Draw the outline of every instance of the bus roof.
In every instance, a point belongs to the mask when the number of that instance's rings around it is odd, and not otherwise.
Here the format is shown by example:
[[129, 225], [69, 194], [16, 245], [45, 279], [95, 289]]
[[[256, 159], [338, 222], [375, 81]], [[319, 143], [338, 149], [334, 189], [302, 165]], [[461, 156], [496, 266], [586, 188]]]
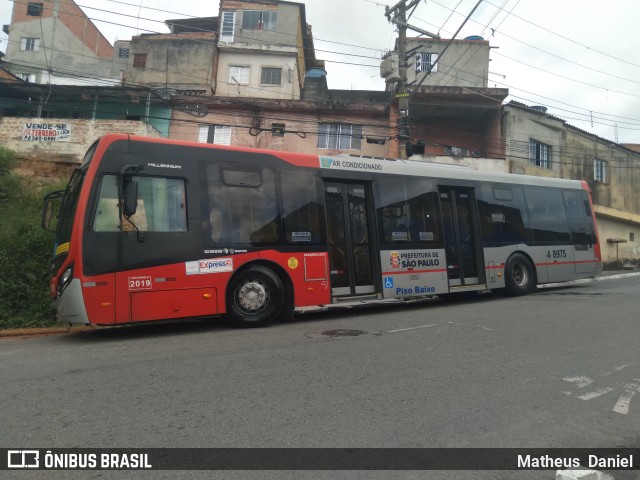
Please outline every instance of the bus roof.
[[371, 157], [347, 154], [342, 154], [335, 156], [318, 155], [231, 146], [138, 136], [123, 134], [109, 134], [102, 137], [99, 141], [110, 143], [120, 140], [147, 143], [159, 143], [196, 148], [239, 151], [241, 152], [267, 154], [279, 158], [288, 163], [302, 167], [318, 168], [323, 171], [323, 176], [329, 176], [331, 170], [345, 172], [416, 176], [463, 181], [479, 181], [509, 184], [557, 187], [573, 189], [583, 189], [582, 182], [578, 180], [574, 180], [508, 173], [500, 173], [477, 170], [467, 166], [409, 160]]

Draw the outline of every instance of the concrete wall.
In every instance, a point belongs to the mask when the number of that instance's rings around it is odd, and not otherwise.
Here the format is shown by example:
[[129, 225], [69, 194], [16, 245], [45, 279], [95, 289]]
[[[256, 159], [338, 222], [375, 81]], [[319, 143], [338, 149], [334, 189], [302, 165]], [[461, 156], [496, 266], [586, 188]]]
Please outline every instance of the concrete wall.
[[[234, 36], [232, 43], [220, 42], [216, 95], [225, 96], [241, 96], [283, 99], [299, 99], [306, 71], [305, 58], [310, 55], [302, 50], [302, 24], [300, 6], [291, 4], [259, 3], [230, 0], [221, 0], [220, 11], [235, 11]], [[277, 11], [276, 30], [242, 29], [244, 11]], [[282, 68], [281, 85], [264, 85], [260, 83], [262, 67]], [[230, 78], [229, 69], [232, 65], [250, 67], [250, 83], [239, 85]]]
[[[210, 107], [210, 114], [194, 123], [196, 119], [175, 110], [169, 137], [190, 141], [198, 141], [199, 125], [233, 125], [231, 145], [322, 155], [336, 155], [340, 153], [346, 153], [382, 157], [388, 157], [389, 143], [383, 145], [369, 144], [362, 138], [360, 150], [317, 149], [318, 122], [363, 124], [363, 136], [382, 137], [389, 134], [388, 117], [384, 112], [374, 113], [323, 112], [312, 108], [296, 111], [276, 110], [265, 108], [256, 111], [241, 109], [226, 112], [218, 110], [214, 113]], [[275, 136], [270, 131], [273, 123], [284, 123], [287, 133], [283, 137]], [[260, 131], [251, 128], [252, 124], [269, 131]]]
[[[622, 222], [618, 218], [606, 216], [598, 213], [598, 209], [596, 209], [598, 221], [598, 228], [599, 232], [602, 257], [604, 262], [609, 264], [615, 262], [623, 265], [628, 262], [634, 263], [640, 267], [640, 223]], [[607, 239], [626, 240], [626, 242], [616, 243], [607, 242]]]
[[[298, 33], [300, 24], [300, 12], [297, 5], [285, 4], [275, 4], [258, 3], [229, 0], [221, 0], [220, 5], [220, 11], [236, 11], [234, 33], [234, 43], [259, 44], [272, 44], [295, 45], [295, 37]], [[275, 31], [270, 30], [242, 29], [244, 11], [259, 11], [277, 11], [277, 25]]]
[[[568, 127], [566, 133], [564, 162], [562, 166], [563, 176], [586, 180], [592, 190], [594, 203], [624, 212], [640, 215], [640, 158], [640, 153], [628, 150], [610, 141], [592, 136], [580, 130]], [[607, 183], [594, 181], [594, 159], [602, 160], [607, 162]]]
[[[129, 56], [126, 69], [125, 84], [137, 86], [143, 85], [148, 86], [166, 87], [180, 91], [200, 91], [205, 95], [212, 95], [213, 72], [216, 59], [215, 32], [194, 32], [190, 33], [136, 36], [131, 39], [129, 47]], [[146, 54], [145, 67], [134, 67], [135, 54]]]
[[[468, 40], [453, 40], [445, 54], [438, 59], [436, 69], [423, 81], [421, 85], [446, 86], [457, 86], [487, 88], [488, 84], [489, 55], [490, 49], [488, 41]], [[416, 71], [416, 57], [418, 52], [441, 54], [449, 40], [443, 39], [407, 38], [407, 51], [416, 51], [408, 57], [407, 77], [409, 84], [415, 81], [420, 82], [426, 73]], [[388, 89], [392, 89], [395, 84], [388, 81], [399, 78], [397, 51], [392, 53], [381, 62], [381, 77], [385, 78], [388, 84]]]
[[[563, 134], [564, 130], [564, 121], [533, 111], [525, 111], [505, 105], [502, 123], [503, 129], [503, 134], [506, 139], [506, 156], [508, 172], [511, 173], [561, 178], [561, 164], [563, 160], [564, 140]], [[530, 139], [551, 146], [551, 169], [544, 168], [529, 163], [529, 151]]]
[[[223, 47], [220, 50], [217, 81], [216, 95], [235, 97], [239, 96], [246, 97], [256, 97], [278, 99], [300, 99], [300, 81], [297, 68], [296, 51], [291, 49], [281, 49], [277, 47], [265, 46], [261, 52], [243, 51], [239, 49], [229, 50]], [[281, 85], [261, 85], [261, 67], [273, 67], [282, 69]], [[230, 79], [230, 66], [246, 66], [250, 68], [250, 78], [249, 83], [239, 85]]]
[[[100, 120], [72, 120], [60, 118], [45, 119], [2, 117], [0, 121], [0, 144], [16, 152], [19, 158], [32, 162], [34, 166], [32, 171], [38, 176], [51, 176], [66, 175], [70, 167], [74, 167], [80, 163], [90, 145], [101, 136], [108, 133], [126, 133], [156, 137], [162, 137], [154, 128], [144, 122], [130, 121]], [[70, 131], [69, 141], [23, 141], [23, 131], [26, 123], [67, 124]]]
[[[14, 2], [12, 22], [10, 26], [8, 43], [5, 61], [10, 62], [11, 71], [17, 73], [36, 74], [36, 83], [46, 83], [48, 78], [40, 72], [52, 68], [58, 75], [65, 74], [71, 77], [81, 74], [97, 77], [107, 77], [111, 75], [112, 46], [72, 0], [43, 0], [44, 8], [42, 17], [26, 16], [27, 2]], [[39, 51], [20, 51], [21, 40], [24, 36], [40, 39]]]
[[505, 169], [506, 167], [504, 159], [484, 158], [462, 157], [428, 155], [412, 155], [409, 160], [413, 160], [440, 164], [465, 166], [479, 171], [497, 173], [505, 173]]

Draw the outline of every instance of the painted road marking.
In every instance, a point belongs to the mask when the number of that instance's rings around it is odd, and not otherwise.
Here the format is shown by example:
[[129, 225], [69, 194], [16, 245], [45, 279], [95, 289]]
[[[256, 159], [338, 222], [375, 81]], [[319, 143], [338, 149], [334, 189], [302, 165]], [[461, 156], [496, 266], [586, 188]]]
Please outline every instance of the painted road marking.
[[440, 324], [430, 324], [428, 325], [424, 325], [406, 328], [393, 330], [388, 331], [385, 333], [394, 333], [419, 329], [423, 328], [427, 328], [437, 326]]
[[[577, 388], [583, 391], [576, 392], [565, 391], [561, 393], [568, 395], [572, 395], [575, 393], [576, 397], [582, 400], [587, 401], [603, 396], [617, 390], [622, 390], [612, 409], [614, 412], [625, 415], [629, 413], [632, 399], [636, 393], [640, 392], [640, 379], [634, 377], [633, 382], [620, 383], [613, 386], [605, 386], [584, 392], [585, 387], [593, 384], [594, 380], [586, 375], [562, 378], [563, 381], [573, 384]], [[599, 376], [606, 377], [614, 373], [619, 372], [634, 364], [626, 364], [615, 367]]]
[[[613, 409], [615, 412], [623, 414], [628, 414], [631, 401], [632, 397], [638, 392], [640, 391], [640, 384], [629, 384], [624, 386], [624, 393], [621, 395]], [[638, 380], [637, 378], [633, 380]]]

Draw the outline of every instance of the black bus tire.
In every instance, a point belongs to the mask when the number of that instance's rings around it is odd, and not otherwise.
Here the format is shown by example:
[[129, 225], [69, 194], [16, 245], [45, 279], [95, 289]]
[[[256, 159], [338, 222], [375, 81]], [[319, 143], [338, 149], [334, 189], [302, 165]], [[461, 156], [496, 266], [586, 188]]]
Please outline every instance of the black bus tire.
[[259, 327], [268, 325], [274, 321], [283, 309], [285, 295], [283, 285], [277, 274], [267, 267], [258, 265], [250, 267], [233, 278], [228, 287], [227, 302], [227, 310], [228, 314], [236, 325], [244, 327]]
[[509, 294], [515, 296], [520, 296], [528, 294], [534, 291], [536, 286], [536, 281], [532, 263], [523, 255], [515, 252], [508, 260], [505, 269], [505, 279], [506, 289]]

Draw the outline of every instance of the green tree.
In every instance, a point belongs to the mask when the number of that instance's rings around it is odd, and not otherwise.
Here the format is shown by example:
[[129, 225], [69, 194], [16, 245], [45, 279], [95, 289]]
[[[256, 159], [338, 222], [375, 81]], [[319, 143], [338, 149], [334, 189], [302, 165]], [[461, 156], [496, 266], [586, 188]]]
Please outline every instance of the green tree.
[[45, 186], [40, 182], [20, 176], [13, 171], [17, 164], [15, 152], [0, 146], [0, 329], [33, 327], [51, 325], [53, 321], [50, 314], [50, 299], [48, 291], [49, 269], [51, 262], [52, 234], [43, 230], [40, 226], [40, 215], [43, 196], [46, 190], [54, 189], [49, 185]]

